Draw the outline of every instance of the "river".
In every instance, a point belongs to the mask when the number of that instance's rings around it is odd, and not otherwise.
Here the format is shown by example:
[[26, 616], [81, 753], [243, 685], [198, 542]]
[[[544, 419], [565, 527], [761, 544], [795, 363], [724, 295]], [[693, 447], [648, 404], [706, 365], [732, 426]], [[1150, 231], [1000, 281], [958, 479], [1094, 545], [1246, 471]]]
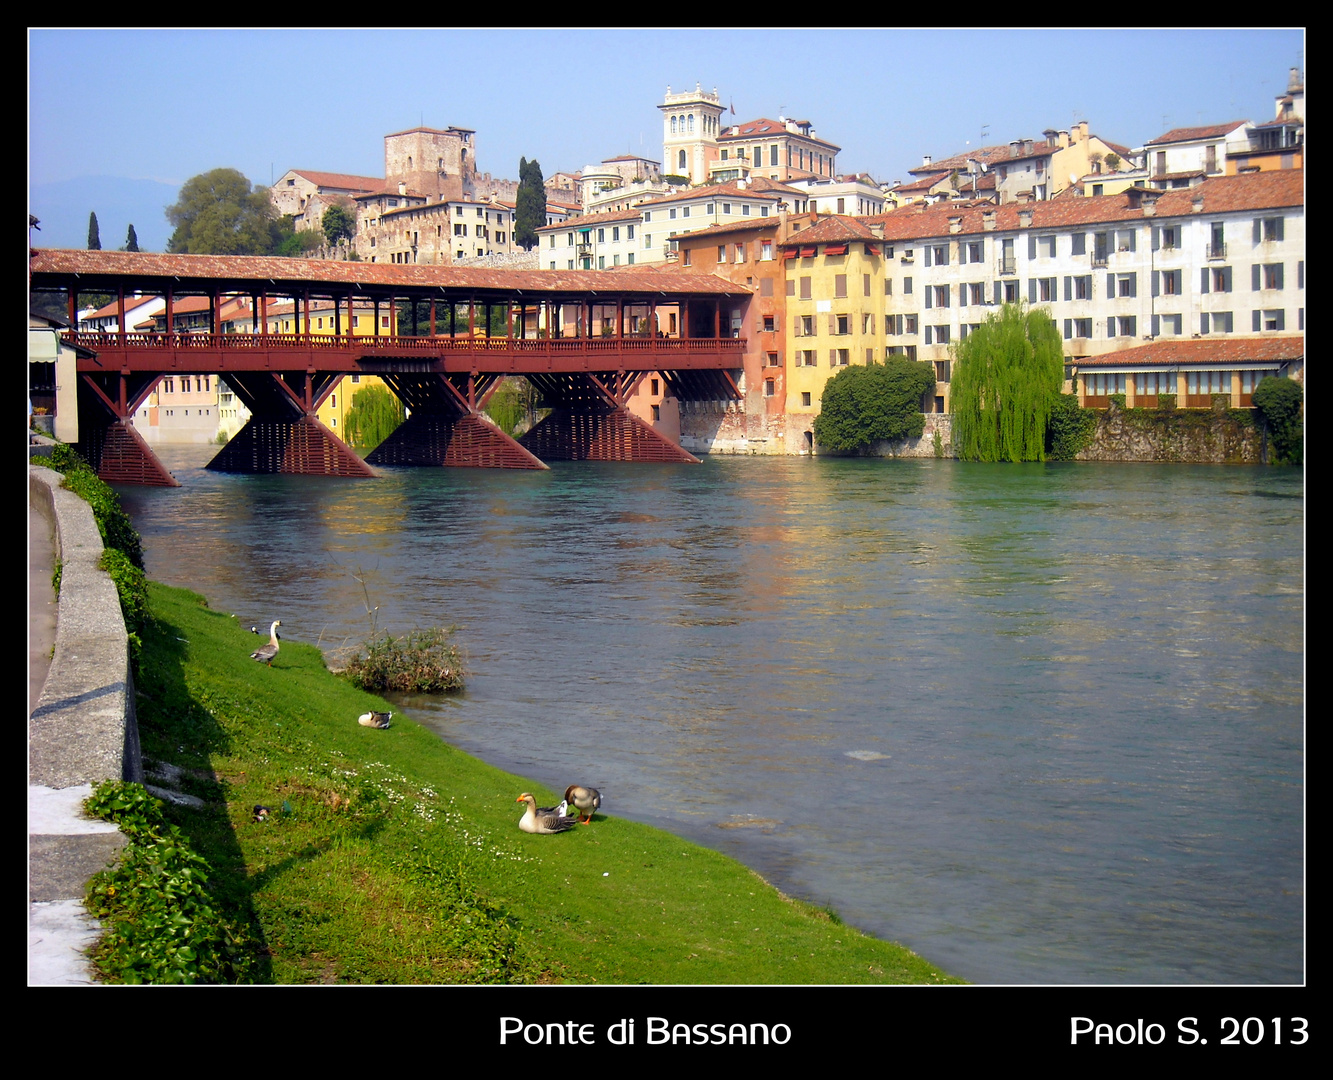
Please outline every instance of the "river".
[[545, 472], [456, 469], [387, 470], [375, 481], [225, 475], [204, 471], [201, 447], [162, 451], [181, 489], [120, 489], [144, 542], [150, 577], [195, 589], [251, 626], [281, 618], [286, 636], [331, 647], [367, 636], [367, 599], [381, 628], [457, 624], [470, 678], [464, 695], [401, 703], [452, 745], [559, 790], [573, 781], [600, 787], [606, 812], [656, 824], [743, 860], [788, 893], [836, 909], [849, 924], [903, 943], [951, 972], [980, 983], [1290, 983], [1304, 980], [1304, 493], [1300, 471], [1251, 467], [1083, 464], [985, 466], [938, 460], [708, 458], [701, 466], [566, 463]]

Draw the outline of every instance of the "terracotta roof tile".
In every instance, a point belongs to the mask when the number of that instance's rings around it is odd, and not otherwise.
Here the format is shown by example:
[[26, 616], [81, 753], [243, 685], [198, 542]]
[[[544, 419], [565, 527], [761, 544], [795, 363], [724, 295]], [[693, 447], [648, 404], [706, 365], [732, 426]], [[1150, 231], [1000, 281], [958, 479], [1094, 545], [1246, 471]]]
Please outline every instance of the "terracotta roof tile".
[[1304, 356], [1304, 335], [1290, 336], [1269, 335], [1258, 337], [1237, 337], [1182, 340], [1164, 340], [1079, 360], [1079, 368], [1103, 366], [1143, 366], [1230, 365], [1251, 362], [1278, 362], [1296, 360]]
[[[1209, 179], [1194, 187], [1160, 192], [1156, 202], [1156, 219], [1192, 216], [1194, 199], [1202, 198], [1205, 215], [1304, 205], [1304, 185], [1302, 169], [1291, 169]], [[949, 236], [949, 217], [961, 216], [963, 234], [983, 233], [984, 206], [943, 203], [930, 206], [917, 204], [860, 220], [884, 223], [886, 241]], [[1124, 192], [1114, 195], [1034, 202], [1023, 208], [1033, 211], [1032, 228], [1037, 230], [1116, 222], [1145, 220], [1142, 209], [1130, 209], [1130, 195]], [[1008, 203], [994, 208], [997, 232], [1019, 230], [1019, 203]]]
[[877, 242], [881, 240], [861, 219], [845, 216], [832, 215], [820, 219], [817, 223], [794, 234], [779, 245], [780, 247], [801, 246], [825, 243], [838, 243], [848, 241], [863, 241]]
[[[227, 256], [48, 249], [36, 249], [29, 263], [34, 287], [81, 277], [87, 290], [126, 279], [147, 288], [171, 279], [177, 291], [212, 288], [217, 281], [236, 289], [267, 285], [274, 292], [306, 283], [316, 287], [379, 293], [398, 287], [546, 293], [580, 293], [605, 291], [608, 279], [604, 271], [508, 270], [447, 265], [377, 263], [279, 258], [272, 256]], [[691, 291], [713, 295], [742, 295], [744, 290], [729, 282], [711, 276], [691, 277]], [[636, 266], [635, 273], [616, 275], [616, 290], [624, 292], [654, 292], [661, 284], [644, 277]]]
[[1219, 137], [1227, 134], [1239, 127], [1249, 123], [1245, 120], [1239, 120], [1226, 123], [1194, 127], [1188, 127], [1173, 129], [1145, 144], [1145, 146], [1183, 142]]
[[335, 188], [356, 191], [373, 191], [383, 187], [386, 179], [373, 177], [298, 169], [294, 169], [290, 171], [322, 188]]
[[776, 195], [740, 188], [737, 184], [729, 182], [720, 184], [690, 188], [673, 194], [646, 201], [640, 205], [645, 208], [652, 208], [660, 205], [698, 199], [716, 198], [724, 197], [758, 199], [765, 202], [776, 200]]

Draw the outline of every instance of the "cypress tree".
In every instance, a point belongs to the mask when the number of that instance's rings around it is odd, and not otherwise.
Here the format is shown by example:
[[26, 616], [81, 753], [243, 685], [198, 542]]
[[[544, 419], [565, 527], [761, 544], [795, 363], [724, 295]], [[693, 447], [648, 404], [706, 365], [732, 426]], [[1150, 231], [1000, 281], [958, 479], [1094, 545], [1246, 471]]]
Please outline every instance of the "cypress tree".
[[531, 250], [538, 242], [537, 230], [545, 225], [546, 196], [542, 172], [538, 161], [528, 162], [521, 156], [519, 170], [519, 184], [516, 197], [514, 232], [514, 241], [526, 250]]
[[1006, 305], [955, 347], [952, 376], [950, 410], [953, 417], [953, 445], [960, 459], [976, 461], [1044, 461], [1046, 426], [1063, 384], [1063, 349], [1058, 329], [1045, 310], [1024, 310], [1020, 305]]
[[138, 252], [140, 251], [134, 226], [131, 222], [128, 228], [127, 238], [124, 250], [128, 252]]
[[87, 246], [87, 250], [101, 250], [100, 236], [98, 222], [95, 212], [90, 212], [88, 231]]

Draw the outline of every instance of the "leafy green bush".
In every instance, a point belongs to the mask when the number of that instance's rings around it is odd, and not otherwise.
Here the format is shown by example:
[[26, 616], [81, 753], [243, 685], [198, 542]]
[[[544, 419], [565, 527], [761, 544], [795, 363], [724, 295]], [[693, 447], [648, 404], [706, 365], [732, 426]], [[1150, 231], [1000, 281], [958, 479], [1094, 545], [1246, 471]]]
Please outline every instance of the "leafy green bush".
[[248, 929], [221, 916], [208, 889], [209, 864], [193, 850], [177, 827], [166, 822], [160, 805], [141, 785], [107, 781], [100, 785], [84, 804], [90, 814], [118, 823], [130, 841], [117, 865], [96, 875], [89, 884], [85, 900], [91, 914], [109, 925], [91, 954], [94, 963], [105, 981], [121, 983], [232, 983], [252, 981], [256, 950]]
[[1269, 376], [1261, 380], [1255, 389], [1252, 398], [1263, 419], [1273, 451], [1274, 463], [1301, 464], [1303, 459], [1303, 428], [1301, 411], [1302, 393], [1301, 385], [1290, 378]]
[[377, 693], [388, 691], [427, 693], [441, 693], [461, 689], [464, 682], [460, 652], [451, 640], [455, 628], [414, 629], [398, 639], [387, 633], [374, 635], [349, 661], [343, 673], [356, 687]]
[[819, 446], [835, 451], [858, 450], [880, 440], [894, 441], [921, 436], [924, 430], [924, 417], [921, 410], [921, 398], [936, 385], [933, 364], [891, 357], [883, 364], [847, 366], [825, 384], [821, 400], [821, 411], [814, 422], [814, 435]]
[[142, 570], [144, 566], [141, 540], [128, 515], [122, 508], [117, 495], [69, 445], [58, 444], [47, 459], [48, 467], [64, 475], [64, 486], [88, 502], [92, 510], [105, 546], [121, 551], [134, 566]]
[[148, 606], [147, 579], [144, 571], [135, 566], [122, 551], [109, 547], [104, 550], [98, 566], [109, 575], [115, 584], [128, 636], [131, 662], [137, 673], [142, 646], [142, 633], [150, 616]]
[[1073, 460], [1077, 454], [1089, 445], [1096, 430], [1096, 416], [1093, 410], [1080, 407], [1076, 394], [1058, 394], [1053, 401], [1046, 425], [1046, 452], [1049, 460]]

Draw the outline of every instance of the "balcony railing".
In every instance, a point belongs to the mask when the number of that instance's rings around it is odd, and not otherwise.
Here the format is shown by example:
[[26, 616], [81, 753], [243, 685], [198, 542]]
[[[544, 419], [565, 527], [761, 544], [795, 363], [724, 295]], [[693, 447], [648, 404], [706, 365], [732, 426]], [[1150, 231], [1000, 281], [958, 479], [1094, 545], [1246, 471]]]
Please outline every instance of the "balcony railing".
[[1003, 275], [1012, 274], [1016, 273], [1016, 258], [1013, 256], [1002, 256], [999, 261], [999, 273]]
[[1108, 264], [1109, 259], [1107, 250], [1095, 250], [1092, 255], [1091, 260], [1091, 264], [1093, 268], [1105, 268]]
[[1224, 259], [1227, 255], [1227, 245], [1223, 242], [1213, 242], [1208, 245], [1206, 257], [1211, 260], [1218, 259]]

